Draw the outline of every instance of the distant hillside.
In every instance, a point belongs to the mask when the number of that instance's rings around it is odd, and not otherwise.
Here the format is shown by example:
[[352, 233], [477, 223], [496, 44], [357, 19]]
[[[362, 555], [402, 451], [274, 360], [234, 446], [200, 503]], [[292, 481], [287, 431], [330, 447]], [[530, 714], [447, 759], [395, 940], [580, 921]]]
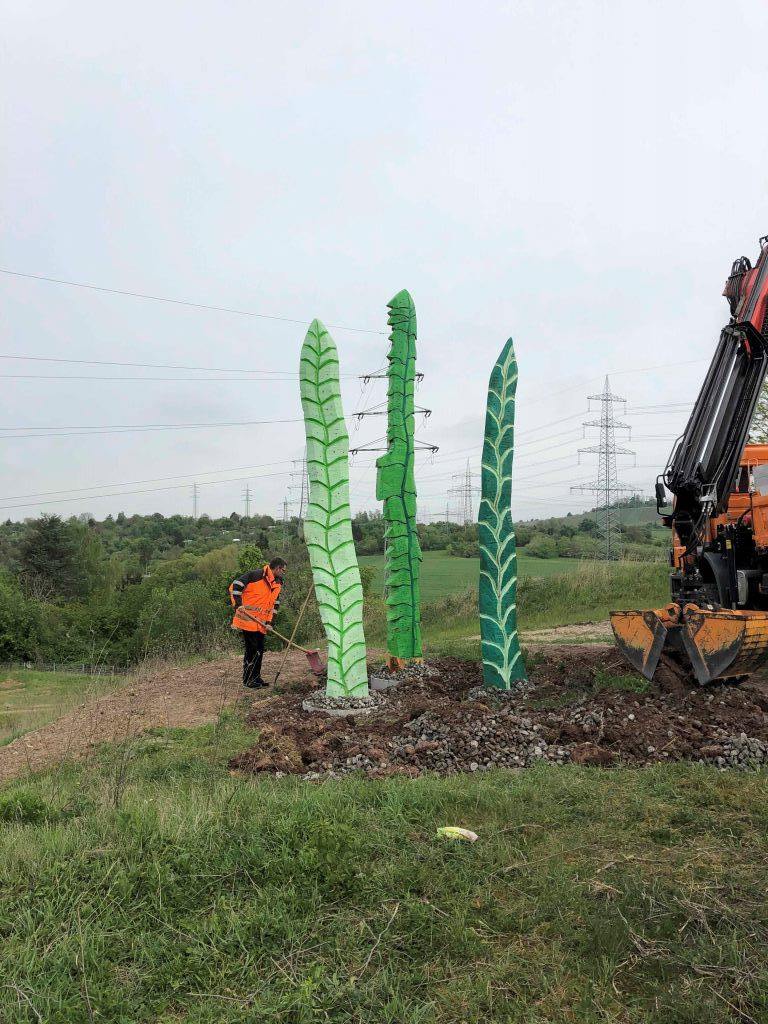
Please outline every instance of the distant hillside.
[[[651, 504], [633, 505], [620, 505], [614, 507], [622, 525], [648, 525], [665, 530], [657, 513], [655, 502]], [[575, 514], [568, 514], [564, 516], [531, 519], [523, 521], [532, 527], [552, 523], [565, 523], [577, 526], [585, 519], [600, 521], [601, 510], [594, 509], [583, 513]]]

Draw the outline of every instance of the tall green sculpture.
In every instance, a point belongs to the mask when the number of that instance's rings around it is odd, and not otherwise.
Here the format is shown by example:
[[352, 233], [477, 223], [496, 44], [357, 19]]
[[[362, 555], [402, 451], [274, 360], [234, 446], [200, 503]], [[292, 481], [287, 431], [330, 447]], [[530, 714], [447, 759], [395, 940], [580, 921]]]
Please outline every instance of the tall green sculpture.
[[416, 491], [414, 473], [414, 394], [417, 326], [414, 303], [408, 291], [402, 290], [388, 304], [388, 323], [391, 327], [388, 376], [388, 401], [387, 452], [377, 460], [377, 479], [376, 498], [384, 502], [385, 536], [386, 544], [385, 583], [387, 590], [387, 643], [390, 665], [396, 667], [409, 660], [420, 659], [422, 655], [419, 578], [422, 556], [416, 528]]
[[489, 382], [481, 472], [481, 500], [479, 510], [479, 541], [481, 562], [479, 592], [479, 605], [484, 684], [508, 690], [513, 681], [527, 679], [519, 643], [516, 608], [517, 564], [514, 529], [511, 514], [511, 486], [514, 440], [515, 395], [518, 376], [512, 338], [506, 343], [492, 371]]
[[366, 649], [362, 618], [363, 596], [358, 563], [353, 541], [349, 501], [348, 436], [340, 395], [338, 354], [333, 339], [320, 321], [313, 320], [301, 349], [300, 386], [307, 444], [307, 470], [309, 481], [309, 499], [304, 528], [320, 614], [328, 640], [328, 661], [327, 696], [366, 696], [368, 692]]

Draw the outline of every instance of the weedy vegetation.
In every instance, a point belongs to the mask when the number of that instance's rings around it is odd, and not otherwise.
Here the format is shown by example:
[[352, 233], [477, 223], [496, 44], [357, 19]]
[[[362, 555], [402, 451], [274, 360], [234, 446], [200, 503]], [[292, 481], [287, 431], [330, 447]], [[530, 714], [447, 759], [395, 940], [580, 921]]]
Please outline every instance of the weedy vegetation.
[[[3, 788], [0, 798], [0, 901], [2, 1020], [9, 1023], [90, 1021], [309, 1024], [313, 1022], [415, 1024], [523, 1022], [530, 1024], [720, 1024], [766, 1020], [768, 1013], [766, 866], [768, 859], [768, 792], [765, 776], [723, 773], [691, 764], [635, 771], [545, 767], [518, 773], [374, 782], [351, 778], [318, 786], [289, 779], [234, 777], [226, 770], [226, 759], [248, 741], [238, 718], [230, 714], [216, 727], [148, 733], [133, 744], [127, 764], [118, 748], [105, 748], [86, 765], [71, 766]], [[471, 827], [481, 838], [473, 845], [438, 840], [435, 829], [446, 824]], [[114, 802], [116, 773], [122, 776], [119, 801]]]

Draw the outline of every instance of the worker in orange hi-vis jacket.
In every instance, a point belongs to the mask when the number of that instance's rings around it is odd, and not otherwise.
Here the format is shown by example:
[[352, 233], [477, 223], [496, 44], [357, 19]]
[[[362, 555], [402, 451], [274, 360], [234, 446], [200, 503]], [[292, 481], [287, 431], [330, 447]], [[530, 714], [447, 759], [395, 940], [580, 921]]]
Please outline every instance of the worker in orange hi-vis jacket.
[[259, 688], [267, 685], [261, 677], [261, 670], [266, 632], [271, 631], [271, 622], [279, 607], [279, 599], [287, 566], [284, 558], [276, 557], [259, 569], [240, 574], [229, 587], [230, 600], [235, 609], [231, 628], [241, 631], [245, 647], [243, 663], [243, 686], [250, 688]]

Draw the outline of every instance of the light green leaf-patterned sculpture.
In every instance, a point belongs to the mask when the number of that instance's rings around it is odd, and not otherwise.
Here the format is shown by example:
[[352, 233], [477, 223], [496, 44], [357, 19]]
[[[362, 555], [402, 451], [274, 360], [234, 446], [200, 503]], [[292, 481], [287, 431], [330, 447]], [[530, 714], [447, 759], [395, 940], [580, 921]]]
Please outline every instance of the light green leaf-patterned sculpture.
[[366, 649], [362, 618], [363, 596], [358, 563], [353, 541], [349, 500], [348, 437], [340, 395], [338, 354], [333, 339], [320, 321], [313, 320], [301, 350], [300, 385], [307, 444], [307, 469], [309, 481], [309, 499], [304, 528], [320, 614], [328, 640], [327, 696], [366, 696], [368, 692]]
[[518, 374], [512, 338], [506, 343], [491, 373], [488, 392], [481, 476], [481, 500], [479, 510], [479, 541], [481, 562], [479, 592], [479, 604], [484, 684], [508, 690], [513, 681], [527, 678], [519, 644], [516, 607], [517, 563], [514, 529], [511, 514], [511, 486], [514, 440], [515, 394]]
[[387, 647], [391, 666], [422, 657], [420, 614], [420, 565], [422, 558], [416, 527], [416, 492], [414, 472], [414, 395], [417, 327], [414, 303], [408, 291], [402, 290], [388, 303], [388, 323], [391, 327], [388, 376], [388, 401], [387, 452], [377, 460], [377, 478], [376, 497], [384, 503], [383, 513], [386, 527], [385, 585], [387, 589]]

